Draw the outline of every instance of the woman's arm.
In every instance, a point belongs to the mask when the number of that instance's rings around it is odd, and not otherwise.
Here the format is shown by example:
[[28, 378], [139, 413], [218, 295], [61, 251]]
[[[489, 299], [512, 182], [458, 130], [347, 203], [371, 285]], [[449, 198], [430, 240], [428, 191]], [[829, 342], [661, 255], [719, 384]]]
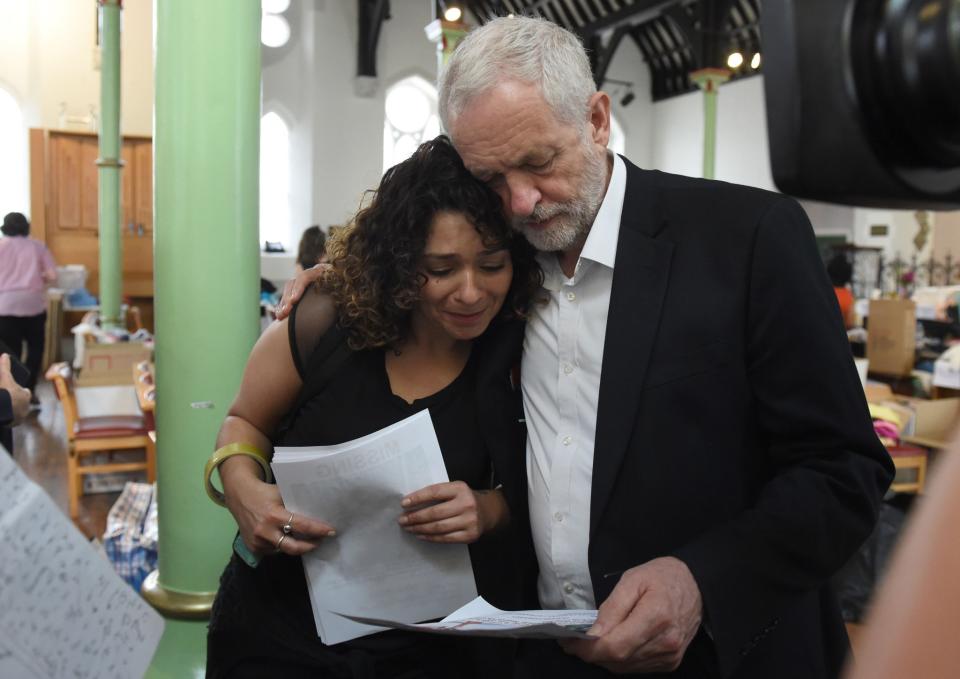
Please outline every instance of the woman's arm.
[[427, 541], [449, 543], [471, 543], [476, 541], [484, 534], [495, 531], [509, 522], [509, 508], [500, 489], [475, 491], [461, 481], [455, 481], [431, 485], [408, 495], [401, 502], [404, 513], [397, 519], [404, 529]]
[[[270, 325], [253, 348], [245, 369], [239, 392], [218, 434], [216, 447], [238, 442], [250, 444], [266, 453], [273, 451], [270, 436], [276, 429], [285, 414], [293, 407], [302, 386], [302, 382], [294, 364], [288, 337], [288, 320]], [[257, 555], [274, 551], [291, 516], [284, 506], [277, 486], [264, 482], [260, 468], [253, 460], [245, 456], [236, 455], [224, 461], [219, 469], [227, 506], [237, 522], [243, 542]], [[284, 553], [298, 555], [313, 550], [322, 538], [333, 534], [333, 528], [324, 522], [297, 515], [293, 522], [294, 532], [282, 541], [281, 549]]]

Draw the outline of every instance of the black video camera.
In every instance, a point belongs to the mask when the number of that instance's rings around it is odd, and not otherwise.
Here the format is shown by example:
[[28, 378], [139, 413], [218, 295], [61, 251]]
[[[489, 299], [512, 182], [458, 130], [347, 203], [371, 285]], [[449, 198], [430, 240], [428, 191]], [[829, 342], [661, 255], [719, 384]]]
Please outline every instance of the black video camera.
[[946, 210], [960, 208], [960, 0], [765, 0], [761, 17], [767, 113], [772, 171], [777, 186], [787, 194], [829, 202], [865, 206]]

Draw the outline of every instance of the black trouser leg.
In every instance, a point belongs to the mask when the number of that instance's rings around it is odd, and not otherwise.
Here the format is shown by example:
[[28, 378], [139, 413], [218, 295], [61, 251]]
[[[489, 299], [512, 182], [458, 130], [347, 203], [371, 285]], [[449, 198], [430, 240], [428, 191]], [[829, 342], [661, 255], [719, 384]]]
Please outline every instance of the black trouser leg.
[[[17, 359], [22, 361], [32, 375], [28, 388], [34, 391], [42, 365], [45, 342], [45, 333], [46, 311], [38, 315], [25, 317], [17, 316], [0, 316], [0, 341], [7, 346]], [[26, 342], [26, 357], [22, 354]]]
[[42, 367], [42, 363], [45, 345], [45, 330], [47, 313], [43, 312], [39, 315], [23, 318], [24, 324], [23, 334], [27, 347], [27, 354], [24, 363], [31, 373], [31, 381], [29, 388], [34, 392]]
[[22, 360], [23, 344], [24, 340], [23, 327], [23, 317], [13, 316], [0, 316], [0, 341], [18, 360]]

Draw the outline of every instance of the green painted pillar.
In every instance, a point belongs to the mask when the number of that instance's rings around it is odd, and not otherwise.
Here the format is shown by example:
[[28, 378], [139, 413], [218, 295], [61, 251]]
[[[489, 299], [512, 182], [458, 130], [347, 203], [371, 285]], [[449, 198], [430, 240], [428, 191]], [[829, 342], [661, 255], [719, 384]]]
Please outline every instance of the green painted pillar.
[[120, 151], [121, 147], [120, 130], [120, 44], [121, 0], [98, 0], [101, 26], [101, 112], [99, 130], [99, 156], [97, 163], [99, 170], [99, 283], [101, 322], [106, 327], [122, 327], [121, 310], [121, 281], [122, 258], [120, 228]]
[[[159, 566], [144, 585], [144, 596], [167, 616], [197, 620], [207, 616], [236, 528], [230, 513], [210, 502], [203, 491], [202, 470], [214, 446], [216, 433], [239, 386], [245, 362], [259, 332], [258, 179], [260, 99], [260, 4], [259, 0], [156, 0], [155, 129], [154, 143], [155, 211], [155, 292], [159, 535]], [[174, 625], [179, 634], [191, 629], [202, 635], [204, 626]], [[164, 660], [159, 653], [154, 665]]]
[[715, 177], [716, 134], [717, 112], [717, 96], [720, 85], [729, 80], [730, 72], [724, 69], [708, 68], [690, 73], [691, 80], [701, 88], [704, 94], [704, 135], [703, 158], [703, 177], [711, 180]]

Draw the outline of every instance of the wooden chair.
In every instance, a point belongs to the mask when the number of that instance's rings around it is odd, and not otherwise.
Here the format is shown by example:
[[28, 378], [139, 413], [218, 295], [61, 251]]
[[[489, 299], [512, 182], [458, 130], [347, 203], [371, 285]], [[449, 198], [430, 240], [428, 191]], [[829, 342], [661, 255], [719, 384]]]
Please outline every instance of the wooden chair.
[[896, 476], [890, 487], [892, 491], [899, 493], [907, 493], [922, 494], [924, 490], [928, 459], [928, 451], [920, 447], [909, 445], [897, 445], [887, 449], [894, 463], [896, 470]]
[[[71, 518], [76, 519], [79, 513], [79, 499], [83, 492], [83, 479], [85, 475], [94, 474], [141, 471], [145, 471], [149, 483], [155, 482], [156, 475], [155, 445], [149, 436], [147, 424], [142, 416], [111, 416], [78, 418], [71, 367], [62, 362], [51, 365], [45, 377], [52, 382], [63, 409], [68, 441], [68, 460], [67, 469], [69, 512]], [[117, 451], [144, 449], [144, 458], [139, 461], [114, 462], [112, 454]], [[82, 464], [83, 458], [94, 453], [107, 453], [108, 462]]]

